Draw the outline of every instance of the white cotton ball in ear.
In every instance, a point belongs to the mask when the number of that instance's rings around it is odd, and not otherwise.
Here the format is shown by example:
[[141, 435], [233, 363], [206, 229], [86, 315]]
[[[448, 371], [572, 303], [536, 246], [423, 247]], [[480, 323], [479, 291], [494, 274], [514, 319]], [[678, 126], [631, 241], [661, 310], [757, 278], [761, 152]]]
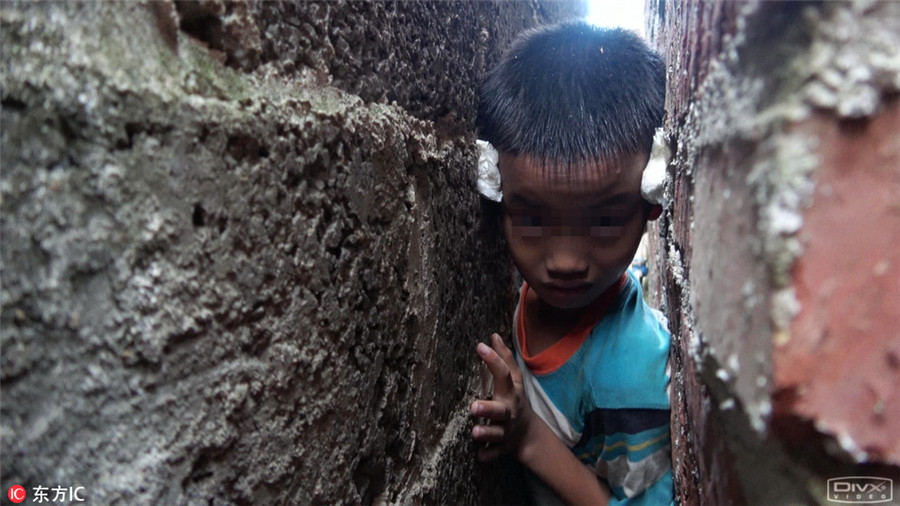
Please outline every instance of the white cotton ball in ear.
[[477, 168], [478, 170], [477, 189], [480, 194], [493, 201], [498, 202], [502, 201], [501, 183], [501, 179], [498, 165], [499, 155], [497, 151], [489, 142], [482, 140], [476, 140], [479, 155]]
[[641, 196], [651, 204], [664, 205], [664, 200], [666, 177], [666, 168], [671, 158], [671, 151], [666, 141], [663, 129], [659, 127], [656, 131], [649, 161], [643, 172], [641, 184]]

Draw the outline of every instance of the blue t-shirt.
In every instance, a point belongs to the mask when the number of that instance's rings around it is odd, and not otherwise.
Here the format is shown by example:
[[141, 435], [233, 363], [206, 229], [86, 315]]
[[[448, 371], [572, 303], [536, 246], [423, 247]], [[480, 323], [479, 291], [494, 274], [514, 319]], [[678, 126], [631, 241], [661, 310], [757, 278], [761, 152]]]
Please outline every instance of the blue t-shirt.
[[526, 393], [534, 410], [583, 463], [609, 484], [612, 493], [611, 504], [669, 504], [674, 501], [670, 451], [669, 380], [667, 366], [670, 338], [664, 317], [644, 303], [639, 282], [629, 273], [593, 303], [575, 329], [549, 348], [534, 356], [528, 356], [524, 328], [523, 304], [528, 287], [523, 286], [514, 322], [516, 359], [523, 374]]

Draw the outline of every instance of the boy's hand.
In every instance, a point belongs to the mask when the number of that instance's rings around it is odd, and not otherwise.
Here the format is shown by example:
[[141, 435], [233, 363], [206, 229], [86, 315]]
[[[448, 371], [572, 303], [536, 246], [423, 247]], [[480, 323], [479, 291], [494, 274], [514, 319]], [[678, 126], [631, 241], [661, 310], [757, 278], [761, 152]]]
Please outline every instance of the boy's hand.
[[476, 424], [472, 431], [472, 439], [486, 443], [478, 452], [479, 461], [488, 461], [506, 453], [512, 453], [518, 455], [528, 438], [529, 428], [532, 423], [534, 413], [525, 395], [522, 375], [513, 357], [512, 353], [504, 344], [498, 334], [491, 335], [492, 348], [481, 342], [477, 348], [477, 353], [493, 376], [494, 390], [491, 400], [475, 400], [471, 405], [472, 417], [488, 419], [487, 424]]
[[607, 505], [610, 497], [610, 491], [597, 477], [593, 471], [583, 464], [537, 415], [532, 409], [525, 394], [522, 374], [511, 353], [496, 333], [491, 338], [492, 348], [480, 342], [477, 349], [478, 354], [491, 373], [494, 383], [494, 394], [490, 400], [476, 400], [471, 405], [472, 417], [488, 419], [488, 424], [476, 424], [472, 431], [472, 438], [485, 444], [478, 452], [479, 461], [488, 461], [506, 453], [513, 453], [520, 462], [530, 469], [557, 493], [564, 502], [572, 504], [588, 504]]

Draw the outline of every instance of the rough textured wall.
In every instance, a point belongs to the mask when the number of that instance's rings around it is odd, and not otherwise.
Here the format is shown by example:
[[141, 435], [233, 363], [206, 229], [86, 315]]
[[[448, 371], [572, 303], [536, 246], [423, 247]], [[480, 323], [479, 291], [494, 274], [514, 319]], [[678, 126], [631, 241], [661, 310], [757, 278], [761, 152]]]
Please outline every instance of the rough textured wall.
[[673, 400], [674, 461], [678, 493], [685, 504], [774, 503], [828, 503], [827, 479], [849, 475], [900, 479], [900, 252], [900, 2], [739, 2], [688, 0], [669, 2], [654, 0], [648, 4], [652, 40], [666, 56], [669, 76], [666, 127], [676, 152], [669, 169], [667, 192], [673, 203], [657, 226], [662, 300], [668, 307], [672, 324], [675, 393]]
[[370, 502], [374, 500], [455, 503], [496, 498], [474, 463], [466, 415], [476, 375], [475, 341], [508, 326], [513, 293], [500, 233], [474, 193], [473, 119], [477, 81], [518, 30], [574, 13], [576, 5], [559, 3], [176, 2], [2, 3], [2, 176], [0, 180], [2, 404], [2, 486], [84, 486], [87, 499], [94, 504]]

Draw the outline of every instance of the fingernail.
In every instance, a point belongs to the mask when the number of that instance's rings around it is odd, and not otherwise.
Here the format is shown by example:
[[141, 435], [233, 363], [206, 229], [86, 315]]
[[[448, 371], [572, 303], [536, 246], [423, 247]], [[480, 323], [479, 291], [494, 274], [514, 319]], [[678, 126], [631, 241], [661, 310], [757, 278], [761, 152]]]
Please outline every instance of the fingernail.
[[475, 426], [472, 431], [474, 437], [478, 437], [481, 436], [482, 432], [482, 429], [479, 427], [481, 426]]
[[471, 410], [473, 415], [480, 415], [482, 412], [482, 408], [481, 404], [473, 403]]
[[485, 343], [481, 342], [479, 342], [477, 348], [478, 353], [482, 355], [486, 355], [489, 352], [490, 348]]

